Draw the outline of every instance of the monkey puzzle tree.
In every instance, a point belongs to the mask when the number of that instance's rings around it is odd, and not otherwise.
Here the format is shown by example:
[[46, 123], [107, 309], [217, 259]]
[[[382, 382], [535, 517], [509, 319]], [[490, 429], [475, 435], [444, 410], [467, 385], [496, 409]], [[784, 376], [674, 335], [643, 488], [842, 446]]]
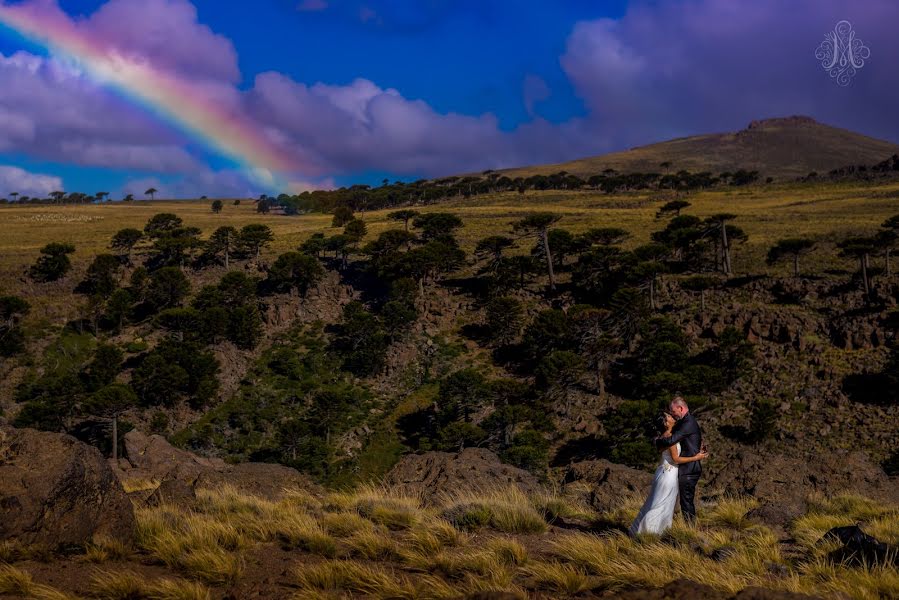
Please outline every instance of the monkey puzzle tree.
[[258, 258], [260, 256], [262, 248], [270, 244], [274, 240], [274, 236], [271, 230], [267, 225], [261, 224], [248, 224], [241, 228], [239, 235], [239, 242], [242, 247]]
[[896, 245], [899, 238], [899, 215], [894, 215], [882, 223], [881, 227], [886, 230], [878, 235], [881, 239], [881, 246], [883, 246], [885, 251], [886, 275], [891, 277], [891, 251]]
[[682, 210], [692, 205], [689, 201], [679, 200], [673, 200], [666, 203], [659, 209], [656, 216], [659, 217], [667, 216], [672, 214], [676, 217], [679, 217]]
[[355, 218], [352, 208], [346, 205], [340, 205], [335, 208], [333, 212], [332, 227], [341, 227], [350, 221]]
[[504, 250], [514, 246], [514, 240], [504, 236], [494, 235], [483, 239], [478, 242], [475, 249], [475, 255], [478, 259], [488, 261], [484, 271], [495, 273], [502, 260]]
[[230, 269], [230, 256], [237, 246], [240, 237], [236, 228], [232, 226], [221, 226], [213, 232], [206, 244], [207, 251], [215, 256], [221, 256], [225, 269]]
[[854, 258], [858, 260], [863, 284], [863, 288], [866, 302], [870, 300], [870, 282], [868, 270], [869, 264], [869, 255], [876, 251], [877, 245], [876, 240], [871, 237], [851, 237], [837, 244], [841, 252], [841, 256]]
[[513, 231], [520, 232], [526, 236], [531, 235], [536, 236], [538, 240], [543, 246], [543, 252], [546, 263], [549, 280], [550, 288], [554, 290], [556, 282], [553, 267], [553, 260], [550, 245], [549, 235], [550, 227], [561, 219], [561, 215], [547, 212], [539, 212], [530, 215], [518, 221], [512, 223]]
[[98, 295], [105, 299], [109, 297], [115, 290], [118, 286], [119, 277], [122, 266], [120, 260], [116, 257], [110, 254], [98, 254], [93, 260], [86, 272], [85, 278], [80, 286], [84, 292]]
[[726, 275], [732, 274], [731, 251], [729, 236], [734, 230], [728, 228], [727, 222], [736, 219], [736, 215], [725, 213], [719, 213], [708, 218], [706, 222], [712, 232], [716, 232], [719, 237], [719, 242], [718, 242], [721, 259], [722, 272]]
[[93, 393], [85, 403], [84, 407], [87, 412], [100, 417], [109, 419], [111, 423], [111, 435], [112, 455], [113, 461], [118, 459], [118, 420], [122, 413], [138, 405], [137, 395], [129, 385], [117, 383], [111, 383]]
[[19, 325], [21, 321], [30, 311], [30, 306], [28, 302], [17, 296], [2, 296], [0, 300], [0, 356], [12, 356], [24, 350], [24, 336]]
[[158, 310], [176, 306], [190, 293], [190, 282], [181, 270], [176, 267], [164, 267], [152, 273], [149, 277], [146, 293], [146, 300]]
[[784, 259], [788, 258], [792, 260], [794, 276], [798, 278], [800, 274], [799, 265], [799, 257], [808, 253], [814, 248], [816, 244], [813, 240], [806, 238], [787, 238], [779, 241], [769, 250], [767, 257], [767, 264], [772, 265]]
[[127, 263], [131, 265], [131, 256], [134, 246], [142, 239], [143, 234], [140, 230], [133, 228], [124, 228], [115, 233], [109, 247], [125, 254]]
[[50, 282], [55, 281], [63, 277], [71, 268], [71, 262], [68, 255], [75, 252], [75, 248], [72, 244], [54, 242], [46, 245], [40, 251], [41, 255], [36, 262], [30, 269], [30, 275], [34, 280], [44, 282]]
[[709, 275], [696, 275], [681, 281], [681, 287], [687, 290], [700, 293], [700, 314], [704, 316], [706, 307], [706, 291], [718, 288], [722, 284], [721, 280], [717, 277]]
[[432, 240], [451, 237], [456, 229], [462, 227], [465, 223], [456, 215], [451, 213], [435, 212], [418, 215], [413, 221], [413, 227], [421, 230], [421, 237], [425, 240]]
[[388, 213], [387, 218], [396, 221], [402, 221], [404, 224], [404, 229], [408, 231], [410, 221], [419, 215], [419, 212], [411, 209], [404, 209]]
[[169, 234], [173, 231], [183, 227], [183, 220], [173, 213], [158, 213], [149, 219], [144, 228], [144, 233], [151, 238], [158, 238]]
[[324, 270], [318, 261], [312, 256], [295, 251], [291, 251], [280, 255], [269, 270], [268, 278], [270, 282], [276, 290], [284, 292], [295, 290], [302, 295], [311, 287], [315, 285], [324, 275]]

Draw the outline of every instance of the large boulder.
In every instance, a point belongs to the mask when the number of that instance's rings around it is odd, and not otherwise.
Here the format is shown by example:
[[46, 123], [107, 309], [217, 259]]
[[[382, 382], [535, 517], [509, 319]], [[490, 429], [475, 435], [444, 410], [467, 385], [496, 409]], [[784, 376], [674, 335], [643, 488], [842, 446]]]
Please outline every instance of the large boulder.
[[436, 503], [442, 497], [460, 493], [514, 486], [526, 492], [539, 491], [541, 487], [535, 476], [525, 470], [502, 463], [494, 452], [481, 448], [467, 448], [458, 453], [432, 451], [421, 454], [405, 455], [386, 475], [384, 483], [402, 493], [419, 496], [427, 503]]
[[601, 459], [576, 462], [569, 465], [565, 473], [563, 491], [573, 493], [582, 489], [585, 493], [583, 500], [599, 512], [610, 510], [620, 505], [623, 498], [632, 495], [644, 496], [648, 493], [653, 477], [650, 473]]
[[67, 435], [32, 430], [1, 427], [0, 432], [0, 540], [13, 540], [22, 544], [55, 548], [82, 545], [97, 535], [130, 544], [134, 531], [135, 523], [132, 505], [113, 472], [98, 450]]
[[772, 526], [785, 527], [793, 519], [805, 513], [807, 496], [814, 493], [828, 494], [851, 493], [889, 502], [899, 502], [899, 485], [885, 474], [883, 470], [860, 451], [849, 452], [839, 450], [810, 456], [777, 454], [756, 450], [739, 450], [733, 456], [723, 457], [726, 464], [700, 483], [701, 488], [723, 492], [732, 495], [747, 495], [756, 498], [762, 504], [750, 515]]
[[300, 489], [320, 493], [320, 488], [307, 476], [294, 469], [282, 465], [263, 463], [229, 464], [218, 458], [206, 458], [173, 446], [161, 435], [146, 435], [134, 429], [125, 435], [126, 460], [120, 461], [116, 473], [122, 481], [135, 480], [153, 480], [161, 482], [158, 490], [146, 500], [152, 504], [166, 502], [180, 504], [189, 504], [193, 501], [195, 490], [219, 488], [228, 484], [242, 492], [274, 500], [282, 498], [286, 489]]

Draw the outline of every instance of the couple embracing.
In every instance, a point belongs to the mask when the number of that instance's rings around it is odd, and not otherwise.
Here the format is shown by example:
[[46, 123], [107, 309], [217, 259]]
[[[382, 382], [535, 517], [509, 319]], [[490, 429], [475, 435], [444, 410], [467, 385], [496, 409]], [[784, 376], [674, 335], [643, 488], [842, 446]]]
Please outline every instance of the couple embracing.
[[670, 403], [669, 410], [660, 414], [655, 423], [658, 435], [654, 442], [661, 455], [661, 461], [656, 471], [650, 493], [629, 531], [631, 535], [646, 533], [660, 534], [671, 527], [676, 503], [679, 495], [683, 517], [689, 524], [695, 522], [696, 515], [694, 500], [696, 486], [702, 472], [701, 461], [709, 455], [702, 441], [701, 429], [694, 416], [689, 413], [689, 407], [683, 398], [678, 395]]

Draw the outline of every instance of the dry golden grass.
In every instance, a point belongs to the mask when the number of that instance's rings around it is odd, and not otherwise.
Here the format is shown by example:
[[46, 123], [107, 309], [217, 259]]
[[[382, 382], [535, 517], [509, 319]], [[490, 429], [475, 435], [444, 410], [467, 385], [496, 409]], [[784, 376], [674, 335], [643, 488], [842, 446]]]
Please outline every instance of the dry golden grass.
[[[248, 201], [236, 207], [227, 203], [221, 214], [212, 214], [207, 201], [157, 202], [86, 206], [32, 206], [0, 207], [0, 219], [5, 229], [0, 241], [0, 292], [26, 295], [34, 306], [29, 321], [36, 323], [50, 316], [55, 323], [74, 316], [78, 303], [60, 302], [61, 294], [69, 298], [71, 286], [35, 284], [22, 277], [24, 268], [36, 259], [40, 247], [54, 241], [74, 243], [72, 286], [93, 256], [106, 250], [113, 233], [124, 227], [141, 228], [154, 213], [173, 212], [182, 217], [187, 225], [199, 227], [205, 237], [222, 224], [240, 227], [249, 223], [263, 223], [272, 228], [276, 241], [264, 252], [263, 260], [293, 249], [315, 232], [330, 234], [340, 231], [330, 227], [331, 215], [313, 214], [292, 217], [256, 214]], [[737, 215], [736, 223], [748, 233], [748, 242], [735, 245], [733, 256], [735, 274], [758, 273], [789, 275], [790, 265], [767, 266], [764, 259], [770, 246], [784, 237], [808, 236], [820, 242], [817, 249], [801, 261], [802, 272], [817, 273], [830, 268], [855, 269], [851, 261], [837, 257], [835, 241], [853, 234], [873, 233], [886, 218], [898, 212], [894, 199], [899, 183], [876, 184], [844, 182], [719, 189], [691, 194], [687, 199], [693, 204], [686, 212], [703, 218], [723, 211]], [[663, 228], [666, 221], [655, 218], [656, 211], [667, 197], [659, 192], [606, 195], [590, 191], [533, 191], [526, 194], [507, 193], [447, 201], [431, 206], [415, 208], [421, 211], [453, 211], [466, 223], [457, 233], [463, 249], [472, 253], [477, 241], [489, 235], [508, 233], [510, 222], [532, 212], [550, 210], [563, 216], [558, 226], [576, 233], [595, 227], [620, 227], [633, 234], [624, 246], [632, 247], [649, 241], [651, 232]], [[368, 240], [397, 225], [386, 217], [390, 209], [361, 214], [368, 226]], [[512, 251], [526, 254], [530, 249], [529, 241]]]
[[415, 598], [415, 589], [407, 578], [401, 575], [397, 575], [379, 566], [372, 566], [352, 560], [336, 560], [317, 564], [297, 566], [294, 572], [296, 583], [302, 591], [321, 591], [350, 592], [378, 598]]
[[129, 479], [122, 482], [122, 486], [125, 492], [130, 494], [135, 492], [155, 490], [159, 487], [160, 482], [154, 479], [134, 478], [133, 479]]
[[103, 536], [98, 536], [91, 542], [86, 545], [85, 550], [84, 559], [89, 562], [101, 563], [113, 560], [121, 561], [130, 558], [132, 554], [132, 549], [120, 541]]
[[149, 581], [144, 577], [130, 571], [99, 571], [91, 580], [90, 588], [91, 596], [103, 600], [211, 600], [210, 591], [201, 584], [181, 579], [165, 578]]
[[[829, 527], [862, 520], [868, 531], [888, 541], [899, 537], [899, 509], [850, 495], [810, 498], [810, 513], [794, 521], [793, 532], [804, 551], [801, 558], [786, 558], [776, 535], [766, 527], [750, 522], [745, 515], [756, 505], [750, 498], [725, 498], [701, 506], [699, 523], [693, 527], [678, 519], [666, 535], [631, 538], [620, 533], [548, 533], [545, 518], [567, 514], [595, 517], [584, 507], [553, 495], [527, 495], [515, 487], [455, 494], [431, 506], [387, 488], [371, 485], [318, 498], [296, 492], [277, 503], [247, 495], [228, 487], [200, 492], [195, 512], [167, 506], [138, 510], [139, 546], [152, 557], [187, 576], [215, 586], [229, 587], [243, 578], [246, 550], [269, 542], [319, 556], [312, 560], [300, 559], [293, 573], [297, 598], [333, 598], [351, 596], [382, 598], [455, 598], [479, 591], [505, 591], [517, 594], [540, 593], [555, 597], [575, 595], [586, 590], [661, 586], [682, 576], [730, 593], [754, 586], [806, 593], [833, 593], [859, 600], [894, 597], [899, 593], [898, 570], [879, 565], [853, 566], [828, 562], [825, 554], [835, 546], [818, 542]], [[206, 587], [179, 578], [147, 582], [132, 573], [106, 570], [95, 576], [90, 592], [97, 598], [191, 599], [209, 597]], [[57, 591], [36, 585], [25, 571], [5, 566], [0, 572], [0, 593], [29, 597], [62, 598]], [[472, 535], [455, 527], [441, 516], [459, 506], [466, 510], [473, 506], [489, 507], [488, 529]], [[627, 526], [636, 511], [636, 500], [623, 498], [623, 505], [601, 517]], [[114, 547], [103, 551], [115, 554], [120, 550]]]
[[10, 565], [0, 565], [0, 595], [27, 598], [34, 600], [73, 600], [73, 596], [49, 586], [34, 582], [32, 577], [28, 572]]
[[489, 519], [489, 525], [496, 530], [506, 533], [543, 533], [547, 528], [547, 524], [541, 513], [535, 507], [535, 503], [519, 488], [514, 485], [509, 487], [472, 492], [464, 491], [446, 496], [440, 502], [446, 511], [451, 512], [455, 509], [472, 510], [482, 510]]

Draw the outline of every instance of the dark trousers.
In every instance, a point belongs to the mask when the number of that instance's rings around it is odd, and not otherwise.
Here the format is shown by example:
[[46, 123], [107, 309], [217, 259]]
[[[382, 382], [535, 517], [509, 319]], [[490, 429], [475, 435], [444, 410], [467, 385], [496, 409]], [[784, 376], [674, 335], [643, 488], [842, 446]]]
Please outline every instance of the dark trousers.
[[686, 522], [693, 524], [696, 518], [696, 510], [694, 504], [695, 492], [699, 477], [697, 474], [696, 476], [679, 477], [679, 491], [680, 503], [682, 514]]

